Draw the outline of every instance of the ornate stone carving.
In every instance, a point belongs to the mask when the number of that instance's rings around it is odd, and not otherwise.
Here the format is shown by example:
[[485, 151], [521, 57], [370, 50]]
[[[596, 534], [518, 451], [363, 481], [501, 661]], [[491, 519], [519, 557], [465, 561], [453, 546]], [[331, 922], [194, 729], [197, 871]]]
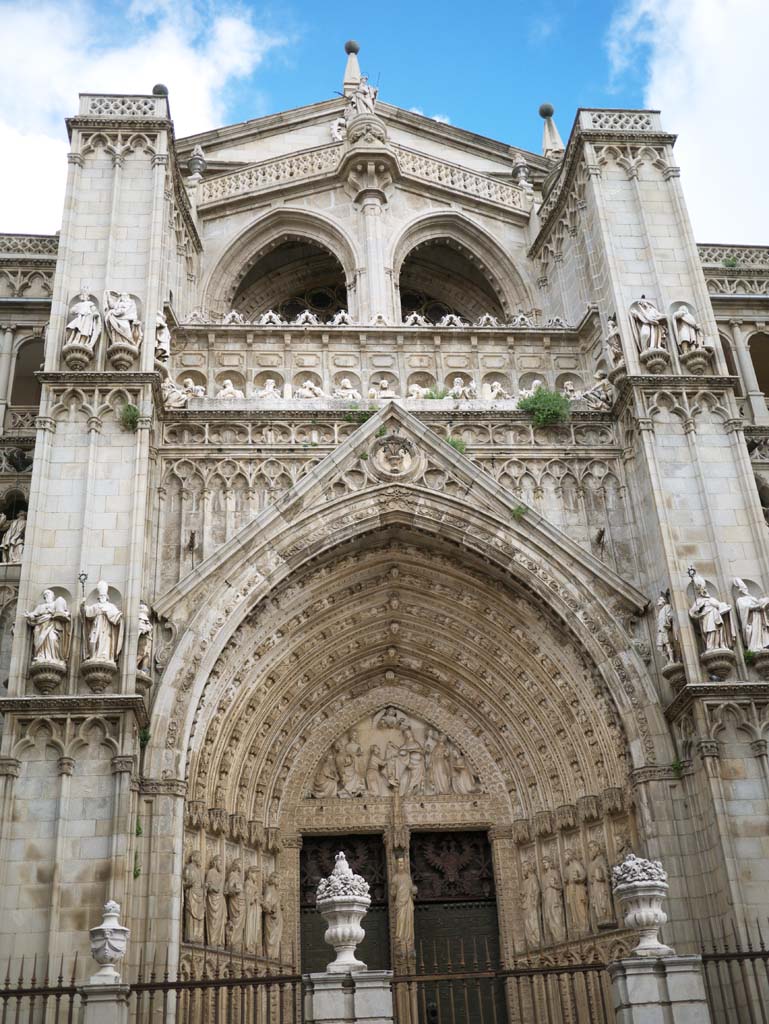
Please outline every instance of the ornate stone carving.
[[162, 364], [166, 363], [170, 355], [171, 340], [171, 336], [167, 321], [163, 313], [159, 311], [156, 313], [155, 326], [155, 349], [154, 356], [156, 361]]
[[640, 360], [649, 373], [662, 373], [669, 366], [670, 358], [667, 348], [668, 327], [666, 317], [644, 295], [630, 306], [629, 315]]
[[194, 849], [190, 854], [188, 862], [184, 869], [182, 881], [184, 896], [184, 937], [187, 942], [199, 944], [203, 944], [205, 940], [206, 890], [200, 851]]
[[681, 304], [675, 310], [672, 317], [674, 334], [681, 362], [690, 373], [701, 374], [707, 370], [711, 362], [713, 350], [707, 343], [702, 330], [690, 309], [685, 305]]
[[724, 603], [709, 594], [705, 580], [690, 567], [689, 573], [696, 598], [689, 610], [689, 615], [698, 625], [702, 645], [700, 660], [711, 676], [717, 679], [725, 679], [735, 663], [735, 656], [733, 650], [735, 642], [735, 633], [731, 615], [733, 606]]
[[104, 294], [104, 325], [108, 340], [107, 357], [114, 369], [121, 371], [129, 369], [138, 356], [142, 340], [142, 326], [135, 297], [125, 292], [120, 293], [107, 289]]
[[658, 957], [672, 955], [674, 951], [658, 941], [658, 929], [667, 922], [667, 916], [662, 909], [662, 902], [668, 891], [667, 875], [659, 861], [646, 860], [629, 853], [621, 864], [614, 867], [612, 871], [613, 890], [620, 902], [624, 915], [625, 925], [639, 932], [639, 943], [630, 955], [644, 957]]
[[552, 943], [559, 943], [564, 941], [566, 937], [566, 930], [563, 901], [563, 882], [560, 872], [550, 856], [543, 856], [542, 861], [542, 912], [546, 933]]
[[232, 863], [227, 874], [224, 891], [227, 909], [227, 918], [225, 932], [227, 947], [237, 949], [242, 947], [245, 922], [246, 906], [243, 875], [240, 859], [236, 859]]
[[261, 953], [262, 947], [262, 886], [259, 866], [251, 865], [247, 870], [243, 890], [245, 909], [245, 921], [243, 947], [246, 952], [257, 954]]
[[301, 385], [294, 390], [294, 397], [298, 399], [314, 399], [326, 397], [325, 393], [320, 385], [316, 383], [308, 377]]
[[393, 480], [412, 478], [421, 466], [418, 450], [413, 441], [408, 438], [395, 434], [390, 434], [376, 440], [372, 446], [370, 455], [371, 469], [378, 479], [385, 480]]
[[69, 654], [71, 614], [66, 599], [62, 596], [55, 596], [53, 590], [47, 589], [43, 593], [41, 602], [31, 611], [25, 613], [26, 620], [32, 631], [32, 656], [30, 668], [30, 676], [36, 688], [42, 693], [51, 693], [66, 675]]
[[208, 946], [219, 947], [224, 946], [226, 917], [226, 910], [224, 894], [224, 876], [222, 870], [221, 856], [217, 854], [212, 860], [205, 877], [206, 903], [206, 942]]
[[91, 984], [119, 984], [120, 976], [115, 967], [124, 957], [130, 930], [119, 923], [120, 905], [110, 899], [104, 904], [102, 924], [90, 930], [90, 945], [92, 958], [100, 965], [100, 969], [90, 979]]
[[102, 579], [96, 585], [96, 600], [91, 604], [84, 603], [82, 607], [84, 648], [81, 669], [84, 678], [91, 689], [95, 692], [102, 692], [113, 680], [117, 672], [117, 660], [122, 649], [123, 639], [123, 613], [109, 597], [109, 585]]
[[581, 398], [589, 408], [599, 411], [606, 411], [610, 410], [614, 402], [615, 392], [613, 385], [608, 379], [606, 373], [602, 371], [598, 371], [595, 375], [596, 383], [587, 390], [582, 393]]
[[569, 935], [577, 937], [581, 937], [587, 934], [590, 928], [587, 881], [587, 871], [572, 849], [566, 849], [564, 856], [565, 865], [564, 870], [565, 898]]
[[521, 886], [521, 904], [526, 944], [529, 949], [538, 948], [542, 943], [541, 919], [540, 919], [542, 896], [540, 883], [536, 873], [535, 866], [531, 860], [524, 860], [521, 866], [522, 879]]
[[343, 851], [336, 854], [334, 869], [329, 877], [320, 879], [316, 895], [316, 905], [327, 924], [324, 940], [335, 949], [336, 959], [327, 966], [327, 972], [333, 974], [350, 973], [366, 970], [366, 965], [355, 957], [355, 947], [364, 940], [365, 934], [360, 922], [367, 912], [371, 903], [368, 884], [362, 876], [352, 873]]
[[357, 401], [361, 400], [361, 395], [359, 391], [353, 387], [351, 380], [348, 378], [343, 378], [338, 386], [334, 390], [331, 397], [339, 399]]
[[216, 394], [216, 399], [229, 401], [240, 400], [244, 399], [244, 393], [240, 390], [235, 388], [231, 379], [224, 379], [223, 386]]
[[102, 325], [101, 316], [94, 298], [86, 292], [82, 292], [76, 301], [71, 304], [69, 312], [70, 319], [65, 330], [65, 341], [62, 350], [62, 356], [68, 368], [75, 371], [84, 369], [92, 359], [98, 342], [101, 336]]
[[151, 608], [143, 601], [139, 603], [138, 626], [137, 659], [137, 672], [136, 676], [137, 686], [140, 690], [144, 688], [149, 689], [152, 682], [152, 673], [153, 637], [154, 631]]
[[272, 872], [268, 877], [264, 888], [262, 904], [263, 910], [263, 922], [264, 954], [268, 959], [278, 960], [280, 956], [283, 930], [283, 915], [279, 887], [279, 880], [276, 872]]
[[168, 410], [173, 410], [186, 408], [190, 396], [185, 389], [179, 387], [172, 381], [170, 377], [165, 377], [161, 383], [161, 394], [163, 401], [164, 408]]
[[21, 564], [24, 548], [24, 541], [27, 523], [27, 512], [21, 508], [15, 519], [9, 520], [4, 514], [0, 513], [0, 532], [2, 536], [0, 543], [0, 562], [7, 564]]
[[601, 845], [595, 841], [591, 841], [588, 845], [590, 860], [588, 871], [589, 891], [590, 901], [597, 928], [613, 927], [615, 923], [614, 913], [610, 889], [610, 875], [608, 863]]

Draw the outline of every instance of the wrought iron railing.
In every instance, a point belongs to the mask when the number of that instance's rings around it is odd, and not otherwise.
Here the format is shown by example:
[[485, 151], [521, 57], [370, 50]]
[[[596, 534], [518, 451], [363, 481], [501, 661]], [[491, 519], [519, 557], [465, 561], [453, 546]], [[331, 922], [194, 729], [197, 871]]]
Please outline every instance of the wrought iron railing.
[[757, 921], [740, 925], [732, 923], [718, 935], [710, 928], [706, 934], [701, 932], [701, 947], [707, 995], [713, 1024], [769, 1024], [769, 949], [763, 934], [768, 928]]
[[3, 984], [0, 990], [0, 1024], [23, 1022], [31, 1024], [72, 1024], [80, 1019], [81, 998], [75, 983], [78, 969], [78, 958], [76, 953], [70, 968], [65, 969], [65, 959], [61, 957], [57, 969], [47, 960], [43, 965], [36, 956], [31, 960], [22, 957], [19, 967], [12, 970], [9, 957]]

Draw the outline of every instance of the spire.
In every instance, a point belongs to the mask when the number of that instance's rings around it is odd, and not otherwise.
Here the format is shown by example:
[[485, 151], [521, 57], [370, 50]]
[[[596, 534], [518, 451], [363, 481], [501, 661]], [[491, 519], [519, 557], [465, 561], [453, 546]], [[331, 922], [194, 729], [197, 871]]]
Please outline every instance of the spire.
[[360, 81], [361, 75], [357, 54], [359, 53], [360, 47], [358, 43], [354, 40], [350, 40], [345, 43], [345, 51], [348, 56], [345, 71], [343, 83], [343, 92], [346, 97], [354, 93]]
[[555, 123], [553, 119], [554, 109], [552, 105], [548, 103], [544, 103], [539, 108], [539, 115], [544, 119], [543, 140], [542, 146], [544, 157], [551, 159], [561, 159], [564, 154], [565, 148]]

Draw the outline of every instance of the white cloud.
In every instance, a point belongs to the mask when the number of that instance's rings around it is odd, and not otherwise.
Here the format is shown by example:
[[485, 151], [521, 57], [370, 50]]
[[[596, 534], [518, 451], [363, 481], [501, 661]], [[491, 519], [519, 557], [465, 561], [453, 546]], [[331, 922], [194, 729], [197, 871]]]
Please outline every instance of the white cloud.
[[252, 74], [270, 50], [283, 44], [284, 38], [261, 30], [239, 8], [221, 9], [212, 15], [206, 6], [165, 0], [160, 3], [134, 0], [130, 7], [106, 11], [96, 0], [30, 5], [24, 0], [2, 4], [3, 52], [0, 61], [0, 146], [4, 156], [4, 187], [0, 195], [0, 231], [52, 232], [59, 228], [67, 168], [64, 118], [76, 112], [79, 91], [148, 93], [158, 81], [168, 86], [177, 135], [192, 134], [225, 122], [227, 86]]
[[769, 159], [769, 134], [766, 130], [766, 65], [769, 42], [769, 5], [763, 0], [629, 0], [613, 18], [608, 38], [608, 51], [614, 76], [642, 73], [645, 80], [645, 105], [662, 110], [664, 127], [679, 134], [676, 152], [696, 237], [703, 242], [769, 244], [769, 199], [764, 182]]
[[[451, 121], [449, 117], [443, 114], [437, 114], [428, 116], [433, 120], [439, 123], [447, 124], [451, 124]], [[409, 111], [422, 116], [426, 116], [423, 109], [417, 106], [409, 108]]]

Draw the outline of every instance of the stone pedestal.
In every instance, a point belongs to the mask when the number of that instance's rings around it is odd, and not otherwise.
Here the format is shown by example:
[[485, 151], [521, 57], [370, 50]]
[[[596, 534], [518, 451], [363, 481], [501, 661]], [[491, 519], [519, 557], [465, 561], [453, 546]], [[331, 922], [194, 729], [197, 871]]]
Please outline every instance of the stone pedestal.
[[79, 987], [82, 1003], [81, 1024], [128, 1024], [129, 998], [130, 986], [117, 984], [91, 984]]
[[309, 1024], [381, 1024], [393, 1024], [392, 971], [368, 971], [346, 975], [323, 973], [305, 975], [305, 1021]]
[[612, 982], [613, 1000], [616, 1016], [616, 1024], [711, 1024], [712, 1019], [707, 1001], [702, 961], [700, 956], [670, 956], [656, 959], [632, 958], [609, 963], [608, 969]]

